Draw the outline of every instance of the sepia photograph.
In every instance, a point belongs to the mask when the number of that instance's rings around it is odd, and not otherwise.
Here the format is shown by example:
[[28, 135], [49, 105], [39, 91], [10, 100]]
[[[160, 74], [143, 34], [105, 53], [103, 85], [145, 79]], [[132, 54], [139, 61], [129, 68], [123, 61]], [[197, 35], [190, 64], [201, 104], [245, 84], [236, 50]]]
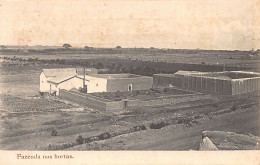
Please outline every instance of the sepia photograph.
[[257, 0], [153, 0], [138, 1], [134, 0], [61, 0], [33, 1], [19, 0], [9, 1], [1, 0], [0, 5], [0, 14], [2, 18], [0, 24], [0, 151], [67, 151], [65, 155], [54, 154], [49, 156], [37, 154], [28, 155], [16, 152], [14, 159], [72, 159], [70, 152], [77, 151], [231, 151], [254, 151], [260, 149], [260, 122], [259, 118], [260, 102], [260, 6]]

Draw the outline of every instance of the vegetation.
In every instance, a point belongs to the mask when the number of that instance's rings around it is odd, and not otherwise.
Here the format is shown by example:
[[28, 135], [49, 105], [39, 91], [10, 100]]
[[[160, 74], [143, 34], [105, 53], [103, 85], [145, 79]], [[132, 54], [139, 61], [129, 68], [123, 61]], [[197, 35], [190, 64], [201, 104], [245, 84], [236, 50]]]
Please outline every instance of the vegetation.
[[71, 44], [64, 43], [66, 44], [63, 44], [63, 48], [68, 49], [73, 46], [69, 45]]
[[82, 135], [79, 135], [76, 140], [77, 144], [83, 144], [84, 143], [84, 139], [83, 139]]
[[57, 132], [54, 128], [51, 132], [51, 136], [57, 136]]

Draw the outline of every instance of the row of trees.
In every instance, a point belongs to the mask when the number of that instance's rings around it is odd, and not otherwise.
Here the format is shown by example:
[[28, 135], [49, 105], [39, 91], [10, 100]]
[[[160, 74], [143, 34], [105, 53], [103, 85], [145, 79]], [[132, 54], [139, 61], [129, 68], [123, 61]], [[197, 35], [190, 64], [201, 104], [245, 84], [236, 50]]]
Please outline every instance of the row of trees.
[[[72, 47], [70, 44], [66, 43], [65, 44], [64, 43], [62, 47], [66, 49], [68, 49]], [[84, 49], [92, 49], [94, 47], [84, 46]], [[123, 47], [119, 46], [116, 46], [117, 49], [121, 49]]]

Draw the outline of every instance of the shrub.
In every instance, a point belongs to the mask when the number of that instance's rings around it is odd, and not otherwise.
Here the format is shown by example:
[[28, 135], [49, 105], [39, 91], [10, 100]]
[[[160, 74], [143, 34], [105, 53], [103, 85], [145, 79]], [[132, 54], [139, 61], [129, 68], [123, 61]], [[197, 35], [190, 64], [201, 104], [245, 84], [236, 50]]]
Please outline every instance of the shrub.
[[111, 138], [111, 136], [109, 132], [107, 132], [99, 135], [99, 139], [102, 140]]
[[93, 141], [90, 137], [89, 137], [85, 139], [85, 143], [89, 143]]
[[142, 125], [141, 128], [141, 130], [146, 130], [146, 126]]
[[163, 122], [159, 122], [161, 123], [152, 123], [150, 126], [151, 129], [161, 129], [163, 127], [167, 126], [167, 123]]
[[77, 143], [79, 144], [83, 144], [84, 143], [84, 139], [83, 139], [82, 135], [79, 135], [76, 140]]
[[51, 136], [57, 136], [57, 132], [54, 128], [51, 133]]
[[90, 137], [87, 139], [89, 142], [101, 140], [99, 138], [99, 136], [92, 136], [94, 137]]
[[237, 105], [233, 105], [230, 109], [232, 111], [236, 111], [238, 109]]
[[135, 126], [134, 129], [135, 131], [146, 130], [146, 126], [142, 125], [143, 126]]
[[194, 119], [197, 119], [202, 118], [202, 115], [198, 115], [194, 116]]

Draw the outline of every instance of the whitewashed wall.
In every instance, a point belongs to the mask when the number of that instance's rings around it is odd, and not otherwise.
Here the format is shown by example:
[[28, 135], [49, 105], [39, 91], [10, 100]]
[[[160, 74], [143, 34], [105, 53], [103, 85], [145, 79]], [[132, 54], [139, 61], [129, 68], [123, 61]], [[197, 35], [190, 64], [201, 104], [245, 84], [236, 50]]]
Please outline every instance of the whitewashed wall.
[[102, 78], [93, 77], [89, 76], [86, 75], [86, 78], [87, 82], [86, 80], [87, 89], [87, 93], [103, 92], [107, 92], [107, 80]]
[[45, 76], [43, 72], [40, 74], [40, 92], [49, 92], [50, 88], [50, 84], [47, 82], [47, 78]]
[[78, 88], [83, 87], [83, 80], [79, 78], [75, 77], [74, 77], [70, 79], [61, 83], [58, 85], [56, 91], [57, 89], [57, 93], [55, 94], [59, 95], [59, 89], [62, 89], [69, 90], [73, 88], [80, 89]]

